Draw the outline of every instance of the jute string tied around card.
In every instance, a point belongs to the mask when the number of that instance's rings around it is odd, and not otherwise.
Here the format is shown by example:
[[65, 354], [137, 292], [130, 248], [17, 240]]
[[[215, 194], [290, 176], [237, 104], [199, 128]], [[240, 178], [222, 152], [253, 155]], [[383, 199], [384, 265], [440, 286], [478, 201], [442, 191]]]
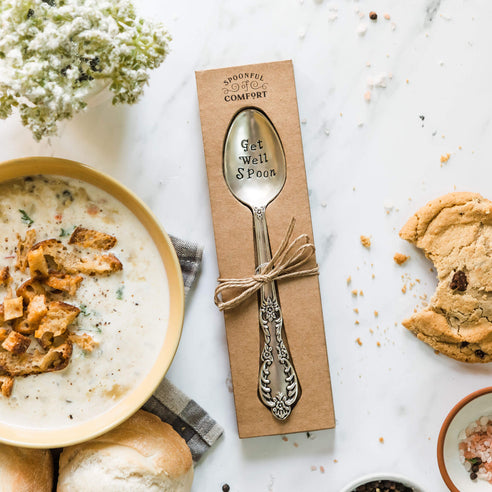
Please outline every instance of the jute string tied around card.
[[[309, 269], [299, 270], [299, 268], [311, 259], [315, 252], [315, 248], [314, 244], [310, 243], [307, 234], [300, 235], [289, 244], [295, 224], [295, 218], [292, 218], [290, 224], [282, 242], [270, 261], [263, 266], [259, 272], [249, 277], [237, 279], [218, 279], [219, 284], [215, 290], [214, 301], [220, 311], [232, 309], [236, 307], [260, 289], [262, 285], [277, 280], [310, 276], [319, 274], [319, 269], [317, 265]], [[240, 291], [239, 294], [226, 301], [222, 301], [222, 294], [230, 290]]]

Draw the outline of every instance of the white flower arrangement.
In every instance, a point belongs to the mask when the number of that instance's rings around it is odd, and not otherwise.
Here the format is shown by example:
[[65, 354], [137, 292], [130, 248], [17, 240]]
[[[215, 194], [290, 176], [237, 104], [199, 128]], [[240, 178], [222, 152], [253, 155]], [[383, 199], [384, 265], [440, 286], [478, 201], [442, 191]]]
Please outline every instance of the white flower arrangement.
[[12, 113], [14, 107], [18, 108], [23, 124], [30, 128], [36, 140], [56, 134], [58, 121], [71, 118], [74, 114], [85, 109], [87, 96], [105, 82], [112, 93], [112, 104], [125, 103], [133, 104], [139, 99], [149, 78], [149, 71], [159, 66], [167, 54], [171, 38], [162, 25], [137, 17], [132, 0], [0, 0], [0, 118], [5, 119]]

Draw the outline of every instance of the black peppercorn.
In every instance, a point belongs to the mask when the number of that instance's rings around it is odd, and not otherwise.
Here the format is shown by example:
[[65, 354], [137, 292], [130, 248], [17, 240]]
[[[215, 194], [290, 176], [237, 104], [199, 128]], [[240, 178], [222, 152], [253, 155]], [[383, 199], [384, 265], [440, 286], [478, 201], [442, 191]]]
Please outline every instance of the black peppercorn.
[[377, 20], [378, 17], [376, 12], [372, 11], [369, 14], [369, 18], [372, 20]]
[[222, 486], [222, 491], [224, 492], [228, 492], [230, 491], [230, 487], [227, 483]]

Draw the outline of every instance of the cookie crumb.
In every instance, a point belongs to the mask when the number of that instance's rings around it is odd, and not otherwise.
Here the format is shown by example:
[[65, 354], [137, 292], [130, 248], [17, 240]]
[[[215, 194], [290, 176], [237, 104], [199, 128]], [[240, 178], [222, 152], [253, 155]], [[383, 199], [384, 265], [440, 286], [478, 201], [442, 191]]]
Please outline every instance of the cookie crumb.
[[350, 276], [348, 278], [347, 276], [346, 282], [348, 286], [350, 284], [352, 279], [351, 280], [351, 276]]
[[386, 13], [382, 16], [387, 20], [390, 20], [391, 18], [390, 14]]
[[441, 353], [437, 350], [434, 350], [434, 352], [437, 356], [438, 355]]
[[359, 296], [363, 296], [364, 294], [362, 290], [359, 291]]
[[378, 341], [377, 343], [377, 347], [381, 347], [381, 343]]
[[380, 436], [379, 441], [381, 444], [384, 444], [384, 439], [385, 438], [381, 437]]
[[361, 235], [360, 237], [360, 241], [363, 246], [367, 248], [370, 248], [371, 244], [371, 241], [369, 237], [367, 236]]
[[359, 337], [356, 339], [356, 343], [357, 342], [359, 346], [362, 346], [363, 344], [360, 338]]
[[298, 448], [297, 447], [299, 446], [299, 444], [295, 442], [293, 443], [294, 447]]
[[359, 309], [358, 308], [354, 308], [353, 310], [357, 315], [359, 313]]
[[377, 317], [378, 317], [379, 313], [376, 309], [374, 312], [374, 316]]
[[316, 471], [317, 469], [317, 467], [313, 465], [310, 467], [311, 471]]
[[334, 463], [338, 463], [338, 460], [336, 459], [333, 460]]
[[441, 155], [440, 160], [441, 164], [448, 162], [449, 158], [450, 160], [451, 155], [450, 153], [446, 153], [448, 154]]
[[401, 291], [403, 291], [401, 292], [405, 294], [407, 292], [407, 288], [406, 283], [402, 288]]
[[325, 473], [325, 470], [323, 466], [320, 466], [320, 471], [321, 473]]
[[358, 294], [358, 293], [357, 289], [352, 290], [351, 292], [353, 296], [357, 296]]
[[364, 99], [366, 102], [370, 102], [371, 100], [371, 98], [372, 94], [370, 90], [367, 90], [364, 94]]
[[396, 251], [393, 258], [396, 264], [401, 265], [405, 263], [410, 257], [407, 255], [397, 252]]
[[288, 438], [285, 436], [283, 436], [282, 439], [285, 443], [286, 442], [288, 441]]
[[354, 324], [357, 325], [361, 324], [360, 323], [357, 319]]

